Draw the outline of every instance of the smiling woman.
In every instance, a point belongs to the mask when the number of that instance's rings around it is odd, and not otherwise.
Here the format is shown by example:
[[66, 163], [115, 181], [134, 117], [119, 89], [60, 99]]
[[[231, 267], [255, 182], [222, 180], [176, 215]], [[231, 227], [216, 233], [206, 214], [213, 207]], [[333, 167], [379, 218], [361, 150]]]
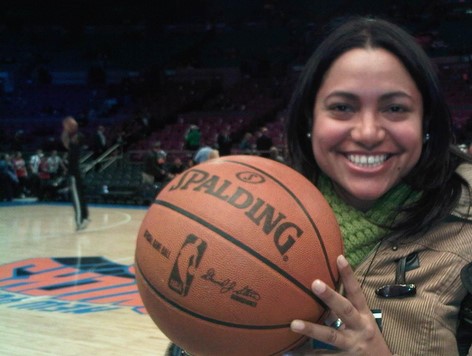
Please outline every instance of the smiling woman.
[[414, 82], [400, 61], [388, 51], [381, 49], [354, 49], [340, 56], [332, 65], [316, 96], [313, 114], [315, 118], [312, 129], [312, 145], [315, 158], [322, 171], [332, 179], [339, 194], [354, 207], [365, 210], [371, 207], [379, 197], [401, 181], [418, 161], [421, 153], [422, 141], [422, 98]]
[[[330, 33], [309, 59], [295, 89], [286, 126], [290, 163], [318, 187], [334, 211], [342, 233], [346, 257], [339, 256], [338, 265], [344, 287], [338, 293], [318, 279], [313, 282], [312, 291], [329, 306], [331, 311], [325, 322], [328, 326], [338, 319], [342, 320], [337, 329], [300, 320], [293, 321], [292, 330], [316, 339], [315, 348], [334, 347], [354, 354], [449, 355], [459, 353], [456, 338], [461, 303], [467, 293], [460, 281], [460, 270], [472, 260], [472, 233], [471, 196], [472, 168], [469, 158], [454, 149], [450, 117], [434, 69], [427, 56], [410, 35], [396, 25], [380, 19], [356, 18], [348, 21]], [[391, 298], [410, 298], [401, 304]]]

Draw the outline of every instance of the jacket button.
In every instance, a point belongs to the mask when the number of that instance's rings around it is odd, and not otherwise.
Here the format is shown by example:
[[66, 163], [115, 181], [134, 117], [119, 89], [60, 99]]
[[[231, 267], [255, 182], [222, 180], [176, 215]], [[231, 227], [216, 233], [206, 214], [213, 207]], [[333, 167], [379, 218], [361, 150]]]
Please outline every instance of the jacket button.
[[393, 245], [392, 248], [393, 251], [397, 251], [398, 250], [398, 246], [397, 245]]

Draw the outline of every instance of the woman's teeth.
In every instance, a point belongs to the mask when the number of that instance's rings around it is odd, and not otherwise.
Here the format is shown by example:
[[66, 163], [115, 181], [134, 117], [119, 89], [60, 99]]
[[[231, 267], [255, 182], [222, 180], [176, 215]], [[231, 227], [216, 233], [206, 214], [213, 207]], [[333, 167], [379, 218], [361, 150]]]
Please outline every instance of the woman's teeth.
[[351, 155], [347, 155], [348, 160], [356, 165], [364, 167], [374, 167], [379, 165], [383, 163], [387, 159], [387, 155], [386, 154], [378, 155], [359, 155], [349, 154]]

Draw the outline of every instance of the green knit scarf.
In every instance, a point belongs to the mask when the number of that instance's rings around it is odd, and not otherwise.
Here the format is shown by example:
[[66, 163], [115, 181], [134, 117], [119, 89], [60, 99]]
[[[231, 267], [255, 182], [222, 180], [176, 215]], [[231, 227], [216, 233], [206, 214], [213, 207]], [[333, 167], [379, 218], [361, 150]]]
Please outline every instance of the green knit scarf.
[[400, 184], [394, 187], [378, 200], [372, 208], [365, 212], [358, 210], [342, 201], [340, 197], [334, 192], [332, 181], [326, 176], [321, 174], [317, 182], [317, 187], [326, 199], [334, 212], [342, 234], [344, 245], [344, 253], [353, 268], [359, 265], [362, 261], [383, 237], [390, 231], [387, 227], [392, 226], [395, 220], [398, 216], [398, 208], [412, 202], [418, 198], [420, 193], [413, 191], [410, 187], [405, 184]]

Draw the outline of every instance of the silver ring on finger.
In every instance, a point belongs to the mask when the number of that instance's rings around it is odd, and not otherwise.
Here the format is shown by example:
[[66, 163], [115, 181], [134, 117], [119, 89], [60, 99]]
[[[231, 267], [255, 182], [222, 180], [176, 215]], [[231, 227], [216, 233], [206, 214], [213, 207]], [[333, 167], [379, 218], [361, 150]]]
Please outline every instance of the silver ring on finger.
[[329, 325], [331, 327], [337, 330], [343, 325], [343, 323], [341, 319], [339, 318], [337, 319]]

